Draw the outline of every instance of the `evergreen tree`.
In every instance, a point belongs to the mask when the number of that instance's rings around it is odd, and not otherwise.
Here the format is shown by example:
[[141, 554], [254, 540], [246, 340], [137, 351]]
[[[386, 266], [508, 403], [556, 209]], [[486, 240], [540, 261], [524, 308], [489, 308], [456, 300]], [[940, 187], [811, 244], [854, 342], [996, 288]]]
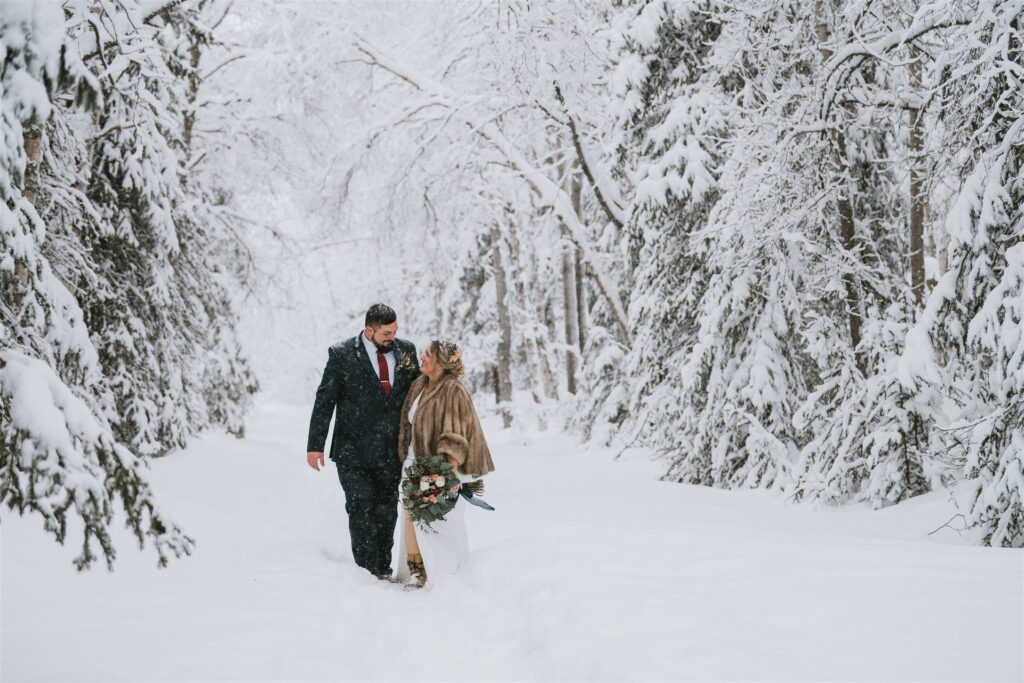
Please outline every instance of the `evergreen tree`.
[[[1024, 251], [1020, 242], [1024, 237], [1024, 96], [1020, 81], [1024, 66], [1024, 31], [1017, 2], [982, 1], [971, 23], [964, 27], [956, 48], [947, 58], [949, 78], [943, 84], [944, 117], [951, 136], [951, 163], [964, 158], [962, 185], [945, 222], [949, 241], [949, 269], [934, 288], [921, 321], [910, 333], [901, 368], [905, 384], [933, 408], [934, 425], [952, 437], [944, 439], [963, 475], [954, 490], [963, 517], [988, 545], [1024, 547], [1024, 423], [1021, 410], [1024, 357], [1021, 324], [1024, 319]], [[961, 131], [974, 131], [970, 138], [964, 141]], [[953, 415], [947, 413], [950, 403], [957, 408]]]
[[[908, 74], [921, 65], [910, 60], [888, 68], [882, 60], [868, 60], [841, 85], [832, 85], [833, 143], [833, 193], [847, 195], [853, 230], [851, 250], [829, 229], [818, 231], [814, 241], [822, 245], [814, 276], [808, 279], [810, 311], [804, 334], [818, 379], [795, 419], [809, 439], [802, 448], [791, 492], [796, 499], [807, 497], [833, 502], [866, 501], [879, 508], [929, 490], [925, 468], [930, 455], [931, 437], [917, 401], [900, 383], [896, 371], [905, 336], [917, 313], [909, 276], [911, 241], [906, 225], [911, 224], [902, 177], [905, 171], [895, 160], [907, 157], [910, 134], [902, 117], [908, 109], [916, 119], [924, 116], [923, 94], [914, 90]], [[873, 18], [878, 24], [866, 24], [858, 3], [841, 3], [830, 13], [819, 13], [819, 40], [825, 63], [819, 66], [819, 83], [829, 77], [832, 55], [860, 46], [861, 34], [874, 35], [887, 31], [892, 22], [908, 20], [891, 7]], [[857, 340], [848, 332], [852, 316], [856, 317]], [[902, 52], [914, 52], [914, 45], [904, 46]]]
[[[40, 135], [53, 110], [52, 98], [68, 95], [74, 104], [102, 106], [99, 83], [85, 68], [78, 54], [82, 26], [101, 23], [97, 13], [114, 9], [106, 6], [74, 6], [67, 15], [54, 3], [6, 3], [0, 7], [0, 40], [4, 60], [0, 89], [0, 124], [3, 130], [0, 160], [0, 272], [4, 295], [0, 301], [0, 485], [0, 500], [14, 511], [39, 515], [47, 532], [63, 543], [67, 538], [69, 518], [81, 520], [84, 544], [75, 565], [84, 569], [96, 559], [95, 542], [109, 567], [116, 555], [108, 530], [119, 503], [128, 525], [141, 544], [147, 540], [155, 545], [161, 566], [171, 557], [189, 553], [193, 542], [158, 510], [142, 473], [146, 464], [120, 442], [111, 421], [112, 394], [80, 306], [66, 281], [75, 266], [88, 268], [94, 262], [76, 248], [62, 249], [60, 231], [51, 232], [45, 213], [35, 206], [45, 204], [38, 170], [46, 141]], [[67, 187], [65, 195], [78, 195], [78, 187]]]
[[96, 116], [87, 196], [98, 218], [88, 249], [99, 263], [100, 282], [82, 291], [87, 319], [116, 398], [114, 410], [119, 437], [142, 454], [160, 454], [185, 444], [189, 435], [219, 421], [238, 434], [242, 430], [240, 412], [255, 386], [232, 332], [233, 313], [218, 272], [216, 232], [209, 193], [187, 170], [191, 151], [185, 144], [186, 119], [191, 116], [189, 75], [199, 67], [190, 48], [199, 19], [195, 2], [170, 6], [148, 20], [158, 29], [152, 33], [131, 33], [121, 41], [126, 54], [104, 58], [121, 66], [119, 72], [96, 63], [107, 104]]
[[[630, 352], [605, 357], [610, 363], [623, 365], [617, 373], [606, 363], [607, 380], [619, 398], [612, 405], [621, 406], [609, 418], [636, 436], [627, 437], [669, 452], [678, 460], [691, 444], [684, 424], [692, 407], [675, 400], [681, 390], [681, 363], [695, 343], [698, 326], [695, 313], [707, 286], [708, 239], [699, 235], [719, 195], [718, 179], [728, 127], [717, 73], [708, 71], [706, 62], [721, 29], [716, 3], [703, 0], [681, 3], [657, 1], [628, 4], [614, 21], [613, 49], [618, 55], [610, 82], [618, 103], [616, 149], [618, 174], [636, 184], [628, 228], [629, 270], [632, 276], [629, 315], [634, 338]], [[703, 475], [675, 475], [685, 480], [704, 480]]]
[[[707, 3], [689, 3], [675, 9], [652, 2], [638, 13], [634, 34], [660, 50], [619, 69], [645, 76], [649, 93], [639, 88], [625, 100], [640, 105], [641, 136], [654, 163], [639, 161], [634, 239], [637, 280], [631, 304], [638, 339], [630, 369], [641, 376], [637, 410], [645, 428], [657, 430], [650, 443], [665, 453], [669, 463], [666, 479], [728, 488], [781, 486], [785, 481], [798, 443], [791, 422], [796, 403], [805, 391], [804, 358], [799, 336], [802, 310], [799, 302], [802, 251], [792, 238], [805, 229], [798, 216], [790, 226], [778, 216], [804, 189], [797, 178], [780, 173], [775, 142], [785, 132], [784, 121], [771, 117], [793, 104], [802, 76], [789, 55], [800, 54], [800, 45], [780, 56], [773, 42], [780, 33], [793, 36], [790, 7], [773, 6], [749, 16]], [[651, 17], [666, 17], [668, 23], [650, 22]]]

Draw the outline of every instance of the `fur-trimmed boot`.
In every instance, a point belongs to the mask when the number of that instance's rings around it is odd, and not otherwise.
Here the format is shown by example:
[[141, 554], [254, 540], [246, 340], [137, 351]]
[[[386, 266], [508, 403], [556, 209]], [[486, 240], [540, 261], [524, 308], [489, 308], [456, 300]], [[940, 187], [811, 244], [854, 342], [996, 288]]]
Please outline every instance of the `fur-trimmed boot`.
[[422, 555], [418, 554], [412, 555], [408, 555], [407, 564], [410, 575], [409, 581], [405, 587], [409, 589], [421, 588], [426, 584], [427, 578], [425, 567], [423, 562]]

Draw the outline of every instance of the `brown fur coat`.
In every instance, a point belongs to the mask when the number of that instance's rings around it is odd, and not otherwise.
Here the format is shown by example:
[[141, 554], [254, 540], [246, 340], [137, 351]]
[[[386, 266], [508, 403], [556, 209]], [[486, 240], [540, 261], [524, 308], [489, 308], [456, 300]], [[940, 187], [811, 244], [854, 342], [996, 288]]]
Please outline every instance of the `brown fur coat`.
[[458, 472], [472, 476], [482, 476], [494, 470], [494, 464], [469, 392], [455, 376], [445, 374], [439, 381], [437, 386], [421, 398], [413, 417], [415, 425], [409, 423], [409, 414], [412, 404], [425, 389], [428, 379], [424, 374], [416, 379], [410, 388], [402, 408], [399, 436], [398, 458], [404, 462], [411, 441], [415, 458], [424, 458], [436, 454], [442, 454], [452, 457], [458, 464]]

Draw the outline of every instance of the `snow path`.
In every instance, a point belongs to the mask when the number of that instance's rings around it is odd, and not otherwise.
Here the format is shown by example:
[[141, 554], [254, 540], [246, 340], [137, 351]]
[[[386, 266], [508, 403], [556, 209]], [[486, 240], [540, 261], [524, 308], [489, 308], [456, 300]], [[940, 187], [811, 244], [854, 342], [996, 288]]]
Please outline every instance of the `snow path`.
[[340, 487], [333, 469], [317, 474], [305, 466], [303, 455], [308, 408], [265, 403], [253, 414], [245, 441], [213, 433], [197, 440], [186, 451], [153, 463], [151, 479], [164, 508], [198, 540], [195, 555], [158, 572], [151, 551], [140, 555], [125, 539], [115, 570], [76, 574], [69, 561], [77, 549], [58, 547], [40, 533], [36, 520], [4, 515], [2, 530], [1, 676], [3, 680], [831, 680], [1021, 680], [1024, 676], [1024, 552], [971, 547], [949, 532], [927, 536], [952, 515], [941, 493], [881, 512], [858, 509], [813, 511], [758, 492], [725, 492], [658, 482], [656, 466], [639, 457], [615, 463], [607, 450], [582, 451], [564, 435], [521, 436], [485, 423], [498, 469], [489, 479], [486, 497], [498, 511], [467, 510], [474, 565], [463, 583], [410, 594], [376, 581], [352, 565]]

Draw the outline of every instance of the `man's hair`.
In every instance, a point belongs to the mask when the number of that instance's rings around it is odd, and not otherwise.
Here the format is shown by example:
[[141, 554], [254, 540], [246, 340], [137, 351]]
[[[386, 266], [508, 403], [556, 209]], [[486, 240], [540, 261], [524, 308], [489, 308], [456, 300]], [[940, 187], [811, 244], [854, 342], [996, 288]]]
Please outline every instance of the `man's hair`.
[[365, 325], [370, 326], [376, 329], [383, 325], [388, 325], [395, 322], [397, 318], [395, 311], [390, 307], [385, 304], [379, 303], [373, 305], [367, 310], [365, 318]]

